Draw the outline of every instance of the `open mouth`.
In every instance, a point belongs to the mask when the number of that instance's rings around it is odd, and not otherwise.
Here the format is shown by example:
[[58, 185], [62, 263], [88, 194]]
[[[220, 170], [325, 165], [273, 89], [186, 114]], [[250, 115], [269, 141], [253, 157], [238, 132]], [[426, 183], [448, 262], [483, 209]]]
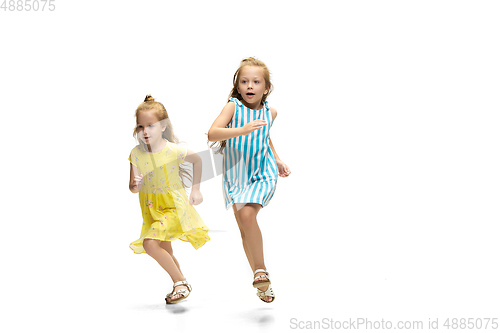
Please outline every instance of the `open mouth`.
[[254, 96], [255, 94], [250, 92], [245, 94], [248, 96]]

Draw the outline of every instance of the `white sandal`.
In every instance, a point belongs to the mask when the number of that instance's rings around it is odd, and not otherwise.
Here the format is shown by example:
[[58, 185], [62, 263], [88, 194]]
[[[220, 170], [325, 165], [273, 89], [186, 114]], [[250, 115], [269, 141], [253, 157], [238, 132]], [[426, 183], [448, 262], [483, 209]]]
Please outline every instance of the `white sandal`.
[[[257, 269], [256, 271], [255, 269], [254, 275], [253, 287], [255, 288], [259, 288], [267, 286], [271, 284], [269, 277], [269, 273], [266, 271], [262, 269]], [[254, 281], [259, 278], [265, 278], [268, 280], [266, 281]], [[263, 275], [255, 276], [255, 274], [260, 273], [258, 272], [262, 272], [264, 273]]]
[[[173, 291], [177, 286], [183, 285], [187, 287], [187, 289], [180, 289], [171, 293], [167, 294], [165, 300], [167, 304], [175, 304], [188, 297], [192, 289], [191, 285], [188, 284], [186, 280], [182, 281], [179, 281], [174, 283], [173, 287]], [[172, 300], [171, 300], [173, 296], [179, 295], [179, 294], [183, 296], [176, 299]]]
[[[257, 295], [262, 301], [266, 303], [270, 303], [274, 301], [275, 297], [274, 293], [270, 284], [268, 288], [266, 291], [262, 291], [258, 289], [257, 290]], [[266, 297], [272, 297], [272, 300], [268, 302], [263, 299]]]

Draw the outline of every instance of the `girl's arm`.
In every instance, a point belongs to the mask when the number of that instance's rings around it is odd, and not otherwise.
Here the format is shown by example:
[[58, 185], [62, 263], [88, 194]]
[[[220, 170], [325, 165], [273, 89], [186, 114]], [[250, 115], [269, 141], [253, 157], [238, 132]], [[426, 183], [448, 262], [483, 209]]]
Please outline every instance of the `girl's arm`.
[[[276, 152], [272, 142], [271, 137], [269, 140], [270, 146], [276, 161], [278, 169], [279, 175], [279, 176], [283, 177], [287, 177], [291, 172], [287, 165], [283, 162], [281, 161]], [[272, 116], [273, 122], [277, 115], [277, 111], [273, 108], [270, 108]]]
[[274, 156], [277, 161], [280, 160], [278, 156], [272, 143], [271, 137], [269, 140], [270, 146], [272, 150]]
[[185, 161], [193, 164], [193, 183], [192, 188], [193, 190], [197, 190], [199, 191], [202, 173], [202, 160], [199, 155], [188, 149], [186, 154]]
[[232, 138], [243, 135], [247, 135], [253, 131], [261, 128], [268, 123], [263, 120], [257, 120], [247, 123], [244, 127], [230, 128], [226, 128], [227, 124], [230, 122], [234, 115], [235, 109], [235, 102], [228, 102], [220, 114], [216, 119], [212, 125], [208, 133], [208, 140], [213, 142], [226, 140]]
[[139, 173], [138, 168], [131, 163], [130, 164], [130, 173], [129, 188], [132, 193], [136, 193], [139, 192], [141, 187], [142, 187], [143, 181], [143, 175]]
[[202, 173], [202, 160], [199, 155], [188, 149], [186, 154], [185, 161], [193, 164], [193, 183], [189, 201], [193, 205], [200, 204], [203, 200], [200, 190], [200, 185]]
[[[272, 149], [273, 154], [276, 160], [279, 160], [279, 158], [276, 152], [272, 143], [271, 138], [269, 140], [271, 149]], [[276, 109], [272, 108], [270, 108], [271, 113], [273, 122], [274, 124], [274, 121], [277, 115], [277, 113]]]

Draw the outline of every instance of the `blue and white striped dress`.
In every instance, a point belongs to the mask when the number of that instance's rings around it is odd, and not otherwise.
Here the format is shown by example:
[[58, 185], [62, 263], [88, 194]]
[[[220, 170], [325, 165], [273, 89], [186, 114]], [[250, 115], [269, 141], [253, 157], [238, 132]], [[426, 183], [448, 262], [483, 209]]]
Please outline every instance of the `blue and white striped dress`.
[[261, 110], [253, 110], [248, 108], [235, 98], [229, 98], [235, 105], [235, 113], [227, 128], [233, 128], [242, 127], [249, 122], [259, 119], [268, 122], [265, 126], [248, 134], [228, 139], [223, 152], [223, 193], [227, 210], [234, 203], [258, 203], [265, 207], [270, 201], [275, 191], [278, 177], [278, 171], [276, 161], [269, 144], [270, 138], [269, 132], [273, 122], [270, 109], [266, 100]]

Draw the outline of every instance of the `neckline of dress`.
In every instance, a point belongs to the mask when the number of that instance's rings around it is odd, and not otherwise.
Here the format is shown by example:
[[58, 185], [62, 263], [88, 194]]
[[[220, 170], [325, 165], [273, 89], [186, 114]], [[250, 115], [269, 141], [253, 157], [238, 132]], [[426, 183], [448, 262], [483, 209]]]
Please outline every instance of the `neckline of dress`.
[[242, 102], [238, 99], [233, 97], [235, 99], [245, 108], [251, 111], [257, 111], [255, 112], [262, 111], [266, 108], [266, 105], [267, 101], [264, 102], [262, 106], [263, 107], [257, 110], [253, 109], [252, 109], [248, 107]]
[[257, 110], [249, 108], [243, 104], [242, 104], [244, 107], [250, 111], [254, 111], [257, 112], [262, 111], [264, 110], [264, 106], [260, 109]]
[[143, 144], [141, 144], [142, 151], [143, 150], [145, 153], [150, 154], [157, 154], [162, 152], [167, 148], [169, 141], [167, 140], [163, 140], [165, 141], [165, 145], [160, 151], [156, 152], [149, 152], [146, 147], [145, 149]]

